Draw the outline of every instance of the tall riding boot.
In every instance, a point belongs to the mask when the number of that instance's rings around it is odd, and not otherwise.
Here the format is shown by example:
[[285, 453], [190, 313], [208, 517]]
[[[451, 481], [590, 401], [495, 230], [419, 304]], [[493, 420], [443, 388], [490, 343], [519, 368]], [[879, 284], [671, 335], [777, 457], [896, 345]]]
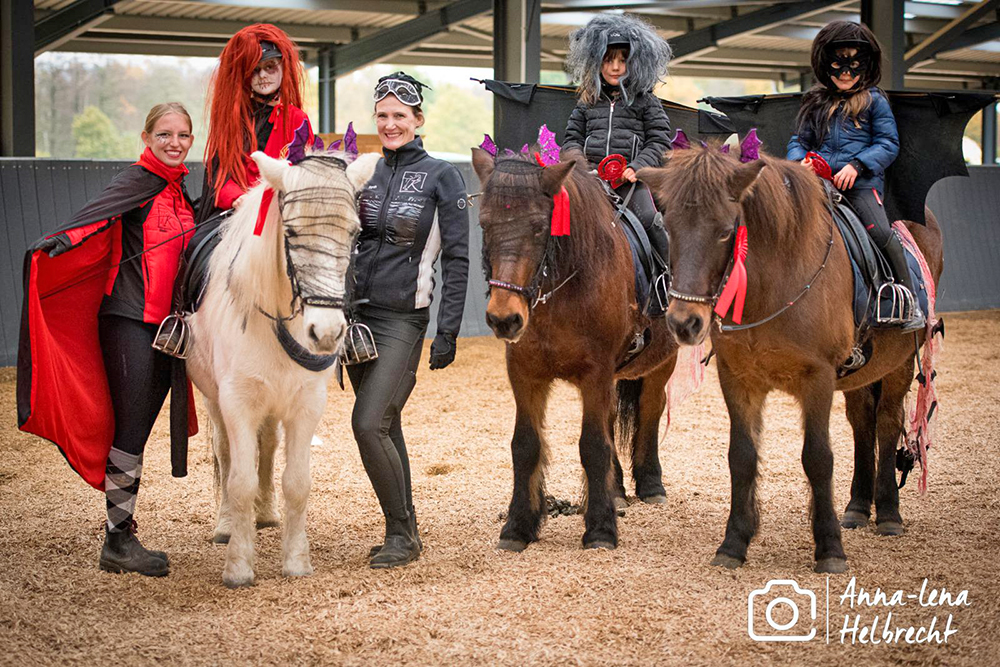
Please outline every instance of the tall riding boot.
[[662, 215], [658, 212], [651, 225], [646, 230], [653, 251], [659, 256], [662, 261], [662, 265], [665, 269], [669, 262], [669, 238], [662, 224]]
[[896, 283], [906, 288], [912, 296], [913, 310], [912, 318], [902, 324], [902, 332], [907, 333], [922, 329], [926, 324], [925, 316], [920, 307], [917, 298], [917, 293], [906, 261], [904, 248], [897, 234], [892, 232], [882, 249], [892, 267]]
[[381, 549], [370, 559], [370, 567], [374, 569], [382, 569], [403, 566], [419, 558], [420, 550], [414, 528], [411, 524], [411, 514], [404, 511], [399, 517], [391, 513], [386, 516], [386, 535]]

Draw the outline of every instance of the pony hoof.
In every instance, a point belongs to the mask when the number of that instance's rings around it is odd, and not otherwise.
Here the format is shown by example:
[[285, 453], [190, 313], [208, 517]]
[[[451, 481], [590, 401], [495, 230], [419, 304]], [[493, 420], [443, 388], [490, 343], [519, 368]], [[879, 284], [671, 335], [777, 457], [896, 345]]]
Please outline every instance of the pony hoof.
[[822, 559], [816, 562], [814, 570], [817, 573], [828, 573], [837, 574], [846, 572], [848, 567], [846, 558], [831, 557]]
[[613, 543], [606, 541], [601, 541], [599, 540], [584, 544], [584, 549], [592, 550], [593, 549], [600, 549], [613, 550], [617, 547]]
[[859, 511], [853, 510], [847, 510], [844, 514], [841, 520], [841, 526], [846, 529], [850, 529], [863, 528], [868, 524], [869, 516]]
[[619, 512], [623, 512], [628, 506], [627, 500], [623, 497], [618, 496], [613, 499], [613, 505], [615, 510]]
[[282, 575], [285, 577], [308, 577], [313, 575], [314, 571], [312, 565], [307, 563], [308, 564], [297, 566], [285, 566], [282, 570]]
[[250, 587], [254, 585], [254, 576], [252, 572], [247, 575], [231, 575], [223, 574], [223, 582], [226, 587], [230, 589], [234, 589]]
[[901, 536], [905, 531], [902, 523], [894, 521], [885, 521], [877, 523], [876, 534], [883, 536]]
[[709, 565], [726, 568], [732, 570], [739, 568], [744, 564], [743, 560], [724, 554], [716, 554]]
[[658, 505], [667, 504], [667, 497], [664, 495], [653, 495], [641, 499], [643, 503], [653, 505]]
[[528, 543], [520, 540], [508, 539], [502, 539], [498, 541], [496, 548], [502, 550], [517, 553], [523, 552], [527, 548]]
[[258, 519], [256, 522], [256, 529], [259, 530], [266, 528], [279, 527], [281, 522], [277, 519]]
[[227, 533], [220, 533], [216, 532], [212, 537], [210, 541], [216, 544], [228, 544], [230, 540], [230, 535]]

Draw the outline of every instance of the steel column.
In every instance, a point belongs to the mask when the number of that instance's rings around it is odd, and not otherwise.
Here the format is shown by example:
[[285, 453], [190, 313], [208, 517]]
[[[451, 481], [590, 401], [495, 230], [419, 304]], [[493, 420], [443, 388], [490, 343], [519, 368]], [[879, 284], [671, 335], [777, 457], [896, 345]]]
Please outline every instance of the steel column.
[[872, 31], [881, 44], [883, 53], [882, 86], [888, 89], [900, 90], [904, 89], [904, 75], [906, 71], [905, 58], [904, 0], [862, 0], [861, 7], [861, 19]]
[[982, 126], [982, 137], [983, 165], [997, 165], [997, 143], [998, 135], [997, 133], [998, 105], [996, 101], [983, 109]]
[[324, 49], [319, 52], [318, 57], [319, 70], [318, 78], [319, 118], [318, 132], [323, 133], [335, 132], [336, 120], [336, 79], [332, 73], [331, 61], [332, 57], [328, 49]]
[[25, 0], [0, 0], [0, 155], [7, 157], [33, 157], [35, 153], [34, 71], [34, 23], [33, 4]]

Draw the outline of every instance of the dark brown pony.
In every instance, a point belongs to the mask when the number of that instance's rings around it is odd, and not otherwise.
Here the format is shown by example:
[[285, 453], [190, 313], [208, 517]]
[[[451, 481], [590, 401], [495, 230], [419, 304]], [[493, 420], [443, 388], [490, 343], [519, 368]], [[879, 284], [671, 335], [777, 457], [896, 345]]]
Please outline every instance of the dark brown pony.
[[[585, 548], [615, 548], [618, 540], [615, 499], [624, 495], [621, 467], [612, 447], [616, 408], [616, 380], [620, 380], [617, 411], [621, 449], [630, 456], [637, 497], [650, 502], [665, 502], [658, 453], [658, 424], [666, 402], [664, 389], [676, 362], [677, 346], [661, 317], [654, 323], [640, 313], [635, 298], [632, 257], [625, 237], [613, 224], [614, 211], [597, 179], [588, 173], [581, 155], [542, 169], [527, 155], [496, 159], [481, 149], [473, 149], [473, 165], [484, 187], [479, 215], [484, 239], [484, 266], [491, 284], [486, 320], [498, 338], [507, 341], [507, 369], [517, 408], [512, 447], [514, 486], [507, 519], [497, 547], [518, 552], [537, 539], [545, 512], [544, 471], [548, 457], [543, 431], [546, 403], [553, 379], [567, 380], [582, 392], [583, 420], [579, 444], [581, 461], [586, 475]], [[550, 236], [553, 197], [564, 185], [570, 198], [571, 235]], [[650, 327], [651, 342], [641, 354], [626, 363], [634, 334]]]
[[[711, 333], [721, 386], [730, 417], [731, 509], [724, 540], [712, 562], [732, 569], [745, 562], [747, 549], [758, 528], [756, 485], [759, 442], [765, 398], [774, 388], [792, 395], [801, 404], [804, 425], [803, 466], [811, 487], [816, 571], [843, 572], [847, 566], [832, 494], [833, 458], [829, 443], [829, 419], [834, 390], [845, 391], [848, 419], [855, 433], [855, 468], [850, 501], [842, 525], [853, 528], [867, 524], [874, 495], [878, 533], [891, 536], [902, 532], [894, 462], [903, 427], [903, 401], [914, 375], [915, 338], [890, 329], [870, 332], [873, 353], [868, 364], [840, 380], [836, 371], [850, 356], [856, 333], [852, 311], [852, 275], [844, 242], [833, 226], [819, 178], [799, 164], [768, 157], [744, 164], [712, 147], [675, 151], [665, 168], [640, 170], [639, 178], [650, 185], [664, 211], [672, 242], [673, 281], [667, 322], [681, 344], [699, 344]], [[810, 283], [812, 287], [790, 307], [769, 321], [745, 330], [725, 331], [713, 324], [713, 301], [733, 253], [734, 225], [743, 219], [749, 235], [746, 263], [748, 286], [743, 320], [746, 325], [776, 314]], [[937, 282], [942, 269], [942, 245], [939, 224], [928, 210], [926, 226], [908, 224]], [[878, 439], [877, 476], [875, 448]]]

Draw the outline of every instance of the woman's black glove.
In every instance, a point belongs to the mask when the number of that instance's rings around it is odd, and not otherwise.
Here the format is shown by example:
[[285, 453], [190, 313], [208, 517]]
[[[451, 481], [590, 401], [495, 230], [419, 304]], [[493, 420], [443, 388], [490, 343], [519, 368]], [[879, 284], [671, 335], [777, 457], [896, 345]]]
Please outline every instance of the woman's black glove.
[[38, 244], [37, 249], [45, 252], [51, 257], [55, 257], [71, 249], [72, 245], [68, 237], [64, 234], [60, 234], [43, 240]]
[[447, 332], [438, 332], [430, 348], [430, 370], [443, 369], [452, 363], [455, 359], [456, 347], [456, 334]]

